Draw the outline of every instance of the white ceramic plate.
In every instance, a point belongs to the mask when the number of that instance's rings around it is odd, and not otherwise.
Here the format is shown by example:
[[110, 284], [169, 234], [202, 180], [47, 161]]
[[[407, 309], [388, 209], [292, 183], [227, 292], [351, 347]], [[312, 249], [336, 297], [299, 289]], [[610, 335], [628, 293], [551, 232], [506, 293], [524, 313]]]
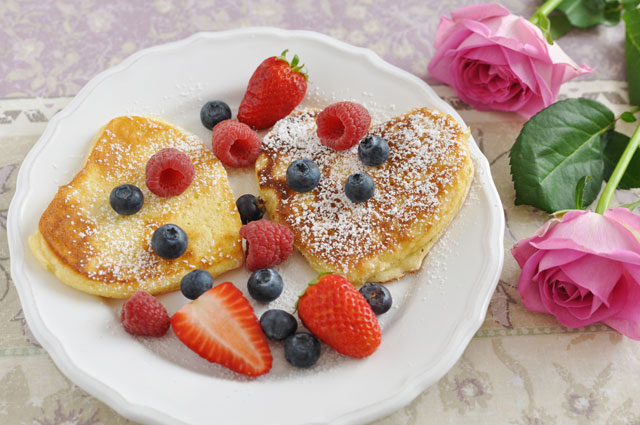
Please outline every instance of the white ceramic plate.
[[[489, 164], [472, 140], [471, 149], [477, 171], [472, 189], [463, 209], [427, 259], [421, 272], [390, 284], [395, 307], [382, 317], [383, 343], [371, 357], [361, 360], [346, 358], [325, 347], [319, 363], [309, 370], [295, 370], [284, 361], [282, 344], [271, 344], [275, 366], [269, 374], [256, 379], [244, 378], [217, 365], [207, 363], [183, 346], [171, 332], [161, 339], [134, 338], [124, 332], [118, 321], [121, 302], [87, 295], [66, 287], [40, 266], [27, 248], [27, 239], [36, 229], [39, 217], [61, 184], [67, 183], [80, 168], [96, 130], [115, 116], [132, 113], [158, 115], [210, 141], [210, 133], [199, 123], [199, 109], [206, 100], [225, 99], [235, 114], [250, 75], [261, 60], [287, 49], [300, 55], [312, 79], [304, 105], [321, 105], [340, 100], [353, 100], [366, 104], [377, 119], [424, 105], [447, 112], [462, 122], [458, 114], [419, 79], [383, 61], [371, 51], [354, 47], [313, 32], [255, 28], [227, 32], [198, 34], [178, 42], [143, 50], [90, 81], [67, 107], [55, 116], [23, 163], [8, 218], [12, 273], [29, 326], [61, 370], [73, 381], [130, 419], [148, 424], [208, 424], [227, 425], [352, 424], [369, 422], [405, 405], [441, 377], [453, 366], [482, 322], [503, 264], [503, 215], [500, 200], [491, 178]], [[286, 285], [285, 293], [270, 306], [292, 310], [297, 296], [314, 274], [297, 253], [280, 268]], [[257, 190], [251, 172], [231, 171], [231, 181], [235, 196]], [[178, 292], [160, 297], [171, 314], [188, 301]], [[216, 281], [231, 280], [245, 292], [248, 273], [243, 269], [229, 273]], [[254, 303], [258, 314], [267, 308]]]

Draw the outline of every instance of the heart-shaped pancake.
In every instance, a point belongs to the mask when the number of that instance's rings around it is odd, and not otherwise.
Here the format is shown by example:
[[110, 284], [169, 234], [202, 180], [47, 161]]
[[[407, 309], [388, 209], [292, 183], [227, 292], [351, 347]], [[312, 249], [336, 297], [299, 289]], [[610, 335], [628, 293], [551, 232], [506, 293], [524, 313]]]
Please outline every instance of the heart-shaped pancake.
[[[368, 134], [382, 136], [389, 143], [390, 155], [384, 164], [374, 167], [363, 165], [358, 156], [357, 145], [348, 150], [338, 151], [322, 145], [316, 135], [316, 117], [319, 111], [312, 109], [297, 112], [279, 121], [263, 140], [263, 152], [256, 162], [256, 172], [261, 196], [264, 200], [270, 218], [289, 227], [293, 233], [295, 245], [317, 272], [336, 272], [344, 275], [355, 284], [390, 281], [420, 268], [426, 255], [462, 206], [473, 177], [473, 165], [468, 146], [469, 133], [449, 115], [423, 108], [414, 110], [372, 128]], [[301, 158], [309, 158], [316, 162], [322, 173], [317, 188], [305, 193], [296, 193], [286, 184], [286, 170], [291, 162]], [[347, 177], [356, 172], [367, 172], [375, 182], [375, 195], [364, 203], [354, 203], [345, 196], [344, 187]]]
[[[54, 198], [41, 217], [38, 230], [28, 241], [37, 259], [63, 282], [82, 291], [108, 297], [121, 298], [128, 297], [137, 290], [144, 290], [153, 294], [178, 289], [182, 276], [196, 268], [207, 269], [215, 276], [243, 264], [243, 254], [239, 231], [241, 224], [224, 168], [216, 157], [197, 137], [187, 133], [164, 121], [153, 118], [127, 116], [113, 119], [99, 132], [83, 167], [70, 183], [60, 187]], [[189, 156], [195, 168], [195, 175], [189, 187], [180, 195], [162, 198], [150, 192], [145, 183], [145, 168], [149, 157], [164, 148], [176, 148]], [[156, 255], [150, 247], [151, 236], [156, 228], [169, 223], [176, 224], [185, 231], [189, 239], [187, 251], [177, 259], [169, 260]], [[109, 196], [113, 188], [122, 184], [134, 184], [143, 191], [144, 199], [143, 209], [132, 215], [119, 215], [110, 207]]]

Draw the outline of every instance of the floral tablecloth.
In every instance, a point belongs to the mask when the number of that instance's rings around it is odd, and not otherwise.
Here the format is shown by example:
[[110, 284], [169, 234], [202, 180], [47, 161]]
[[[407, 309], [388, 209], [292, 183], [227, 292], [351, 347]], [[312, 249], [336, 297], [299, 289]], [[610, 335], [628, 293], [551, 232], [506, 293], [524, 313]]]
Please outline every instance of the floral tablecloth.
[[[0, 424], [82, 425], [131, 423], [66, 379], [28, 330], [10, 274], [6, 232], [7, 214], [21, 161], [43, 131], [49, 119], [66, 104], [89, 78], [140, 48], [182, 38], [194, 32], [258, 25], [316, 30], [357, 45], [371, 48], [385, 59], [433, 83], [426, 73], [426, 65], [433, 51], [431, 44], [439, 16], [454, 8], [479, 1], [394, 0], [236, 1], [60, 1], [55, 2], [4, 0], [0, 4], [0, 178]], [[514, 192], [508, 165], [508, 153], [524, 121], [513, 114], [474, 111], [459, 101], [451, 89], [435, 85], [436, 91], [460, 112], [489, 161], [504, 206], [507, 225], [505, 236], [505, 266], [483, 325], [453, 369], [408, 406], [379, 421], [375, 425], [423, 424], [640, 424], [640, 344], [619, 335], [602, 324], [571, 331], [559, 325], [553, 317], [526, 312], [515, 289], [519, 270], [508, 250], [516, 240], [531, 234], [547, 217], [529, 206], [513, 206]], [[595, 73], [563, 86], [560, 97], [588, 97], [597, 99], [619, 114], [627, 108], [622, 27], [575, 32], [559, 42], [577, 61], [595, 67]], [[529, 15], [537, 2], [508, 0], [501, 2], [514, 12]], [[640, 198], [640, 191], [617, 192], [620, 204]]]

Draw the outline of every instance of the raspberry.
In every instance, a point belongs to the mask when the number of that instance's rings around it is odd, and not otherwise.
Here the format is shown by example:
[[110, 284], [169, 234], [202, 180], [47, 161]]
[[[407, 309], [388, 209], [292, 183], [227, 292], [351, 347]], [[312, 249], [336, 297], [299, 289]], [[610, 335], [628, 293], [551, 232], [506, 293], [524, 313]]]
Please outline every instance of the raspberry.
[[212, 137], [212, 145], [214, 153], [223, 164], [232, 167], [246, 167], [253, 164], [261, 152], [261, 141], [257, 133], [247, 125], [233, 120], [225, 120], [216, 125], [213, 130]]
[[185, 191], [192, 182], [195, 172], [193, 164], [188, 156], [184, 153], [174, 148], [166, 148], [161, 150], [152, 156], [147, 163], [146, 168], [146, 184], [150, 191], [160, 197], [167, 197], [179, 195]]
[[319, 113], [316, 120], [317, 128], [317, 134], [322, 144], [337, 150], [345, 150], [357, 144], [367, 133], [371, 122], [371, 118], [369, 113], [365, 107], [359, 104], [345, 101], [332, 104], [328, 106]]
[[121, 321], [124, 328], [127, 332], [134, 335], [153, 336], [161, 336], [165, 334], [170, 326], [170, 318], [165, 308], [155, 297], [144, 291], [136, 291], [124, 304], [121, 313]]
[[285, 226], [274, 222], [263, 220], [256, 220], [248, 223], [240, 228], [240, 235], [247, 240], [246, 266], [251, 271], [274, 266], [284, 261], [292, 254], [293, 248], [293, 233]]

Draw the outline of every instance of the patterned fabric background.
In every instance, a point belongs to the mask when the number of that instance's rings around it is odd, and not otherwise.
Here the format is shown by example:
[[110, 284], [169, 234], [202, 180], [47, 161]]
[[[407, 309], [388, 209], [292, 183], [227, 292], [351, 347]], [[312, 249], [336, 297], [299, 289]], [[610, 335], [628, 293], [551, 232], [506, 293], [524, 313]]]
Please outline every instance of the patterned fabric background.
[[[104, 1], [98, 0], [66, 1], [3, 0], [0, 4], [0, 73], [0, 98], [72, 96], [96, 73], [116, 64], [139, 49], [179, 39], [200, 31], [213, 31], [250, 26], [272, 26], [290, 29], [307, 29], [321, 32], [355, 45], [370, 48], [388, 61], [433, 83], [427, 76], [427, 63], [433, 52], [432, 43], [440, 16], [465, 5], [487, 2], [480, 0], [280, 0], [135, 0]], [[594, 30], [575, 30], [558, 42], [579, 63], [588, 63], [596, 71], [583, 79], [601, 79], [624, 80], [624, 33], [620, 27], [601, 27]], [[500, 2], [514, 13], [529, 17], [535, 9], [536, 1], [505, 0]]]
[[[49, 121], [94, 74], [115, 64], [142, 48], [182, 38], [196, 32], [259, 25], [315, 30], [373, 50], [390, 62], [432, 82], [425, 69], [433, 50], [431, 45], [440, 15], [478, 0], [380, 0], [204, 1], [174, 0], [63, 1], [1, 0], [0, 5], [0, 217], [0, 425], [118, 425], [131, 423], [63, 377], [28, 329], [9, 272], [9, 255], [6, 237], [7, 213], [21, 162]], [[508, 167], [508, 153], [524, 121], [513, 114], [478, 112], [466, 107], [448, 87], [436, 86], [437, 92], [460, 111], [489, 161], [505, 210], [507, 229], [505, 233], [505, 266], [484, 323], [454, 369], [407, 407], [378, 421], [374, 425], [483, 424], [553, 425], [572, 424], [640, 425], [640, 345], [599, 324], [576, 330], [564, 329], [552, 317], [525, 311], [515, 288], [519, 269], [508, 251], [515, 241], [532, 233], [547, 217], [531, 207], [513, 205], [514, 194]], [[559, 41], [577, 62], [595, 67], [595, 72], [563, 87], [561, 97], [587, 96], [601, 101], [618, 113], [627, 109], [624, 61], [622, 26], [575, 32]], [[515, 12], [529, 16], [538, 2], [509, 0], [500, 2]], [[617, 195], [620, 204], [640, 197], [639, 191], [620, 191]]]

